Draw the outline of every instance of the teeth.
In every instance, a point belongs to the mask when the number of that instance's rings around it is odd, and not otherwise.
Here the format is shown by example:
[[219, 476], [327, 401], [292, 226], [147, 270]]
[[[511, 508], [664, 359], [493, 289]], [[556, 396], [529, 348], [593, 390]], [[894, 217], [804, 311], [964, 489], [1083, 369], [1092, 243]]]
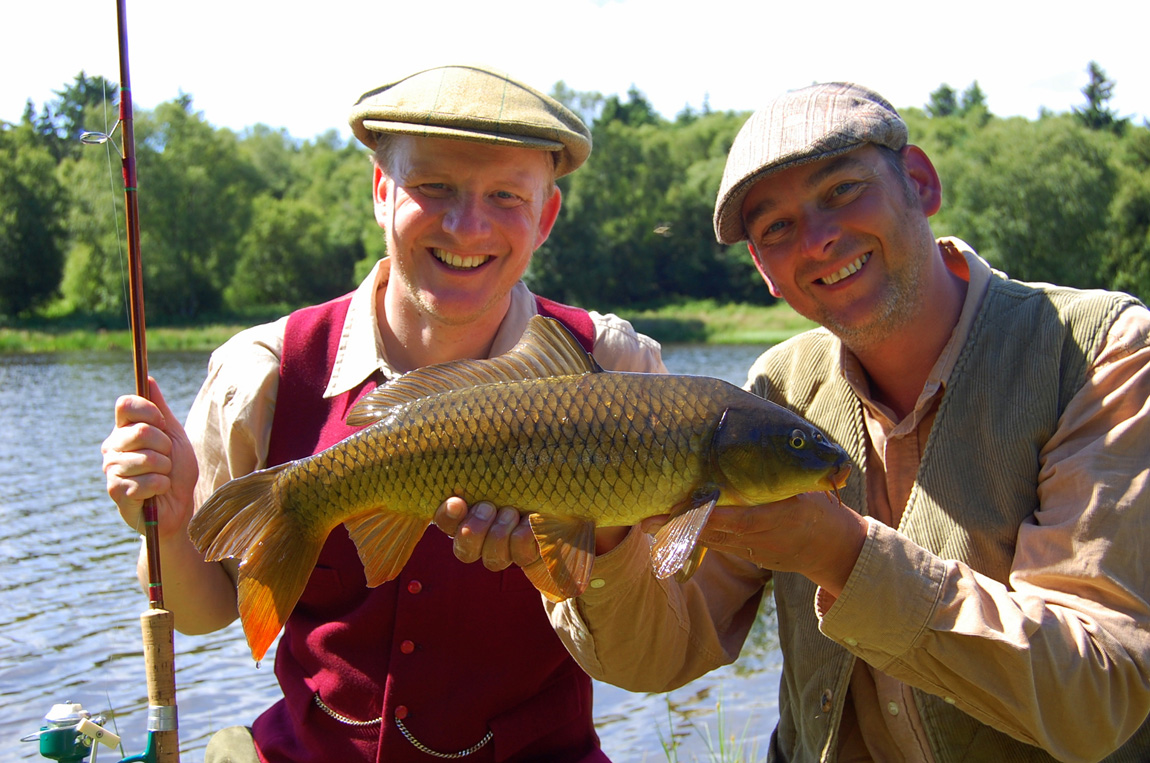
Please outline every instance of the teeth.
[[479, 266], [485, 263], [490, 258], [487, 256], [481, 256], [465, 257], [440, 249], [432, 249], [433, 255], [442, 262], [452, 267], [459, 269], [471, 269]]
[[858, 257], [855, 261], [844, 267], [836, 273], [821, 280], [826, 285], [831, 285], [840, 281], [859, 270], [870, 258], [870, 254], [868, 253]]

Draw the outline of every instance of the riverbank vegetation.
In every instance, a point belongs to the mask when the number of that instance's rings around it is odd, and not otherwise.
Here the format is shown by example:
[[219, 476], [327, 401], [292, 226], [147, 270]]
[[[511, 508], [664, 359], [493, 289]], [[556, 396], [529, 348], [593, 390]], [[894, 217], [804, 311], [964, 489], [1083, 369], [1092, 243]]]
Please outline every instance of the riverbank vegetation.
[[[365, 149], [334, 131], [305, 141], [262, 124], [237, 132], [213, 127], [186, 93], [151, 110], [137, 109], [135, 126], [150, 349], [212, 347], [242, 327], [347, 292], [385, 252], [371, 209], [370, 160]], [[561, 81], [552, 92], [592, 125], [595, 149], [583, 169], [559, 181], [565, 198], [560, 219], [526, 274], [529, 285], [545, 296], [627, 316], [661, 341], [774, 341], [808, 325], [772, 301], [743, 246], [716, 245], [710, 219], [727, 151], [748, 113], [687, 108], [670, 120], [656, 113], [636, 87], [624, 98], [569, 90]], [[1041, 113], [1035, 120], [995, 117], [976, 82], [961, 93], [943, 84], [921, 108], [899, 104], [913, 139], [931, 154], [944, 181], [944, 207], [934, 220], [935, 233], [963, 237], [994, 265], [1015, 277], [1077, 286], [1117, 288], [1150, 299], [1150, 126], [1133, 124], [1106, 105], [1116, 84], [1092, 61], [1082, 107], [1065, 114]], [[0, 127], [0, 352], [127, 347], [120, 159], [111, 145], [85, 146], [76, 136], [106, 124], [117, 92], [114, 83], [80, 73], [46, 105], [28, 105], [21, 122]]]

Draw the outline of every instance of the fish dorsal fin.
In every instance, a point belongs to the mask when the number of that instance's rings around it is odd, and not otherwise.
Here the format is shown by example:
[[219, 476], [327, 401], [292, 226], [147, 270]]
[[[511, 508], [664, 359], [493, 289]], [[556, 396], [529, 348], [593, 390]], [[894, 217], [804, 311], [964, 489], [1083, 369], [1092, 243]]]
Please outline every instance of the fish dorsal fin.
[[717, 502], [720, 493], [716, 485], [705, 485], [692, 493], [690, 498], [674, 508], [668, 522], [655, 534], [655, 541], [651, 549], [652, 565], [656, 577], [662, 579], [676, 574], [685, 569], [684, 579], [692, 575], [702, 558], [702, 552], [695, 553], [698, 536]]
[[394, 406], [444, 392], [478, 385], [598, 372], [603, 370], [563, 325], [554, 319], [536, 315], [531, 318], [519, 343], [509, 352], [489, 360], [463, 360], [431, 365], [411, 371], [374, 390], [353, 406], [346, 419], [349, 426], [363, 426], [382, 420]]

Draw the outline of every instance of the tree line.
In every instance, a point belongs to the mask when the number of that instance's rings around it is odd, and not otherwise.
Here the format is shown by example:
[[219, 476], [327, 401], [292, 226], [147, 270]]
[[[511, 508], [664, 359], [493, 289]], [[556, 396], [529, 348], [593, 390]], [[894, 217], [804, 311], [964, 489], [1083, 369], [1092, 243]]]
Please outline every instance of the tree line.
[[[306, 141], [260, 124], [238, 133], [211, 125], [186, 93], [151, 110], [136, 109], [135, 127], [143, 256], [149, 316], [164, 322], [193, 322], [219, 316], [275, 311], [331, 298], [351, 289], [385, 251], [371, 208], [369, 153], [334, 131]], [[993, 264], [1014, 277], [1076, 286], [1117, 288], [1150, 299], [1150, 124], [1135, 125], [1108, 106], [1116, 84], [1092, 61], [1082, 107], [1061, 115], [1043, 111], [1035, 120], [995, 117], [976, 81], [960, 94], [944, 83], [923, 107], [900, 108], [914, 141], [930, 154], [944, 182], [944, 206], [933, 222], [936, 233], [962, 237]], [[633, 309], [687, 299], [766, 303], [771, 300], [743, 247], [715, 244], [710, 218], [727, 151], [749, 113], [686, 108], [672, 119], [661, 117], [634, 86], [624, 98], [572, 90], [560, 81], [552, 92], [592, 126], [594, 149], [585, 167], [559, 181], [565, 200], [554, 232], [534, 258], [526, 279], [539, 294], [600, 309]], [[79, 142], [80, 133], [105, 126], [117, 89], [113, 82], [81, 73], [38, 110], [30, 100], [19, 124], [0, 123], [0, 316], [80, 316], [90, 322], [122, 323], [126, 300], [121, 179], [118, 153]]]

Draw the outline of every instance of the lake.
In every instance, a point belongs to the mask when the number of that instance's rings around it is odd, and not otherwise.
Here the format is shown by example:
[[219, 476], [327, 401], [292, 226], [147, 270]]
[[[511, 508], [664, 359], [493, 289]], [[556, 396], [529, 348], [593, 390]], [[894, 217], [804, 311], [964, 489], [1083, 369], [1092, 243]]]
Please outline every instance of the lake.
[[[79, 354], [0, 356], [0, 656], [0, 761], [41, 760], [36, 744], [18, 741], [37, 730], [54, 702], [81, 702], [90, 712], [114, 715], [114, 730], [123, 737], [127, 756], [143, 751], [147, 706], [139, 617], [148, 605], [135, 580], [138, 537], [124, 525], [105, 491], [99, 446], [111, 428], [113, 400], [135, 387], [129, 354]], [[663, 744], [676, 743], [678, 761], [711, 760], [710, 745], [718, 750], [720, 723], [729, 749], [731, 735], [762, 756], [777, 718], [778, 658], [770, 612], [763, 615], [739, 661], [667, 694], [635, 694], [598, 682], [595, 687], [595, 717], [604, 749], [615, 763], [668, 761]], [[238, 624], [207, 636], [176, 636], [177, 696], [183, 760], [199, 761], [209, 736], [224, 725], [248, 724], [279, 696], [270, 653], [258, 669], [253, 663]], [[668, 345], [663, 354], [671, 372], [713, 375], [740, 385], [760, 346]], [[149, 366], [177, 415], [184, 416], [205, 374], [207, 355], [202, 353], [162, 353], [151, 356]], [[106, 750], [98, 760], [120, 759]]]

